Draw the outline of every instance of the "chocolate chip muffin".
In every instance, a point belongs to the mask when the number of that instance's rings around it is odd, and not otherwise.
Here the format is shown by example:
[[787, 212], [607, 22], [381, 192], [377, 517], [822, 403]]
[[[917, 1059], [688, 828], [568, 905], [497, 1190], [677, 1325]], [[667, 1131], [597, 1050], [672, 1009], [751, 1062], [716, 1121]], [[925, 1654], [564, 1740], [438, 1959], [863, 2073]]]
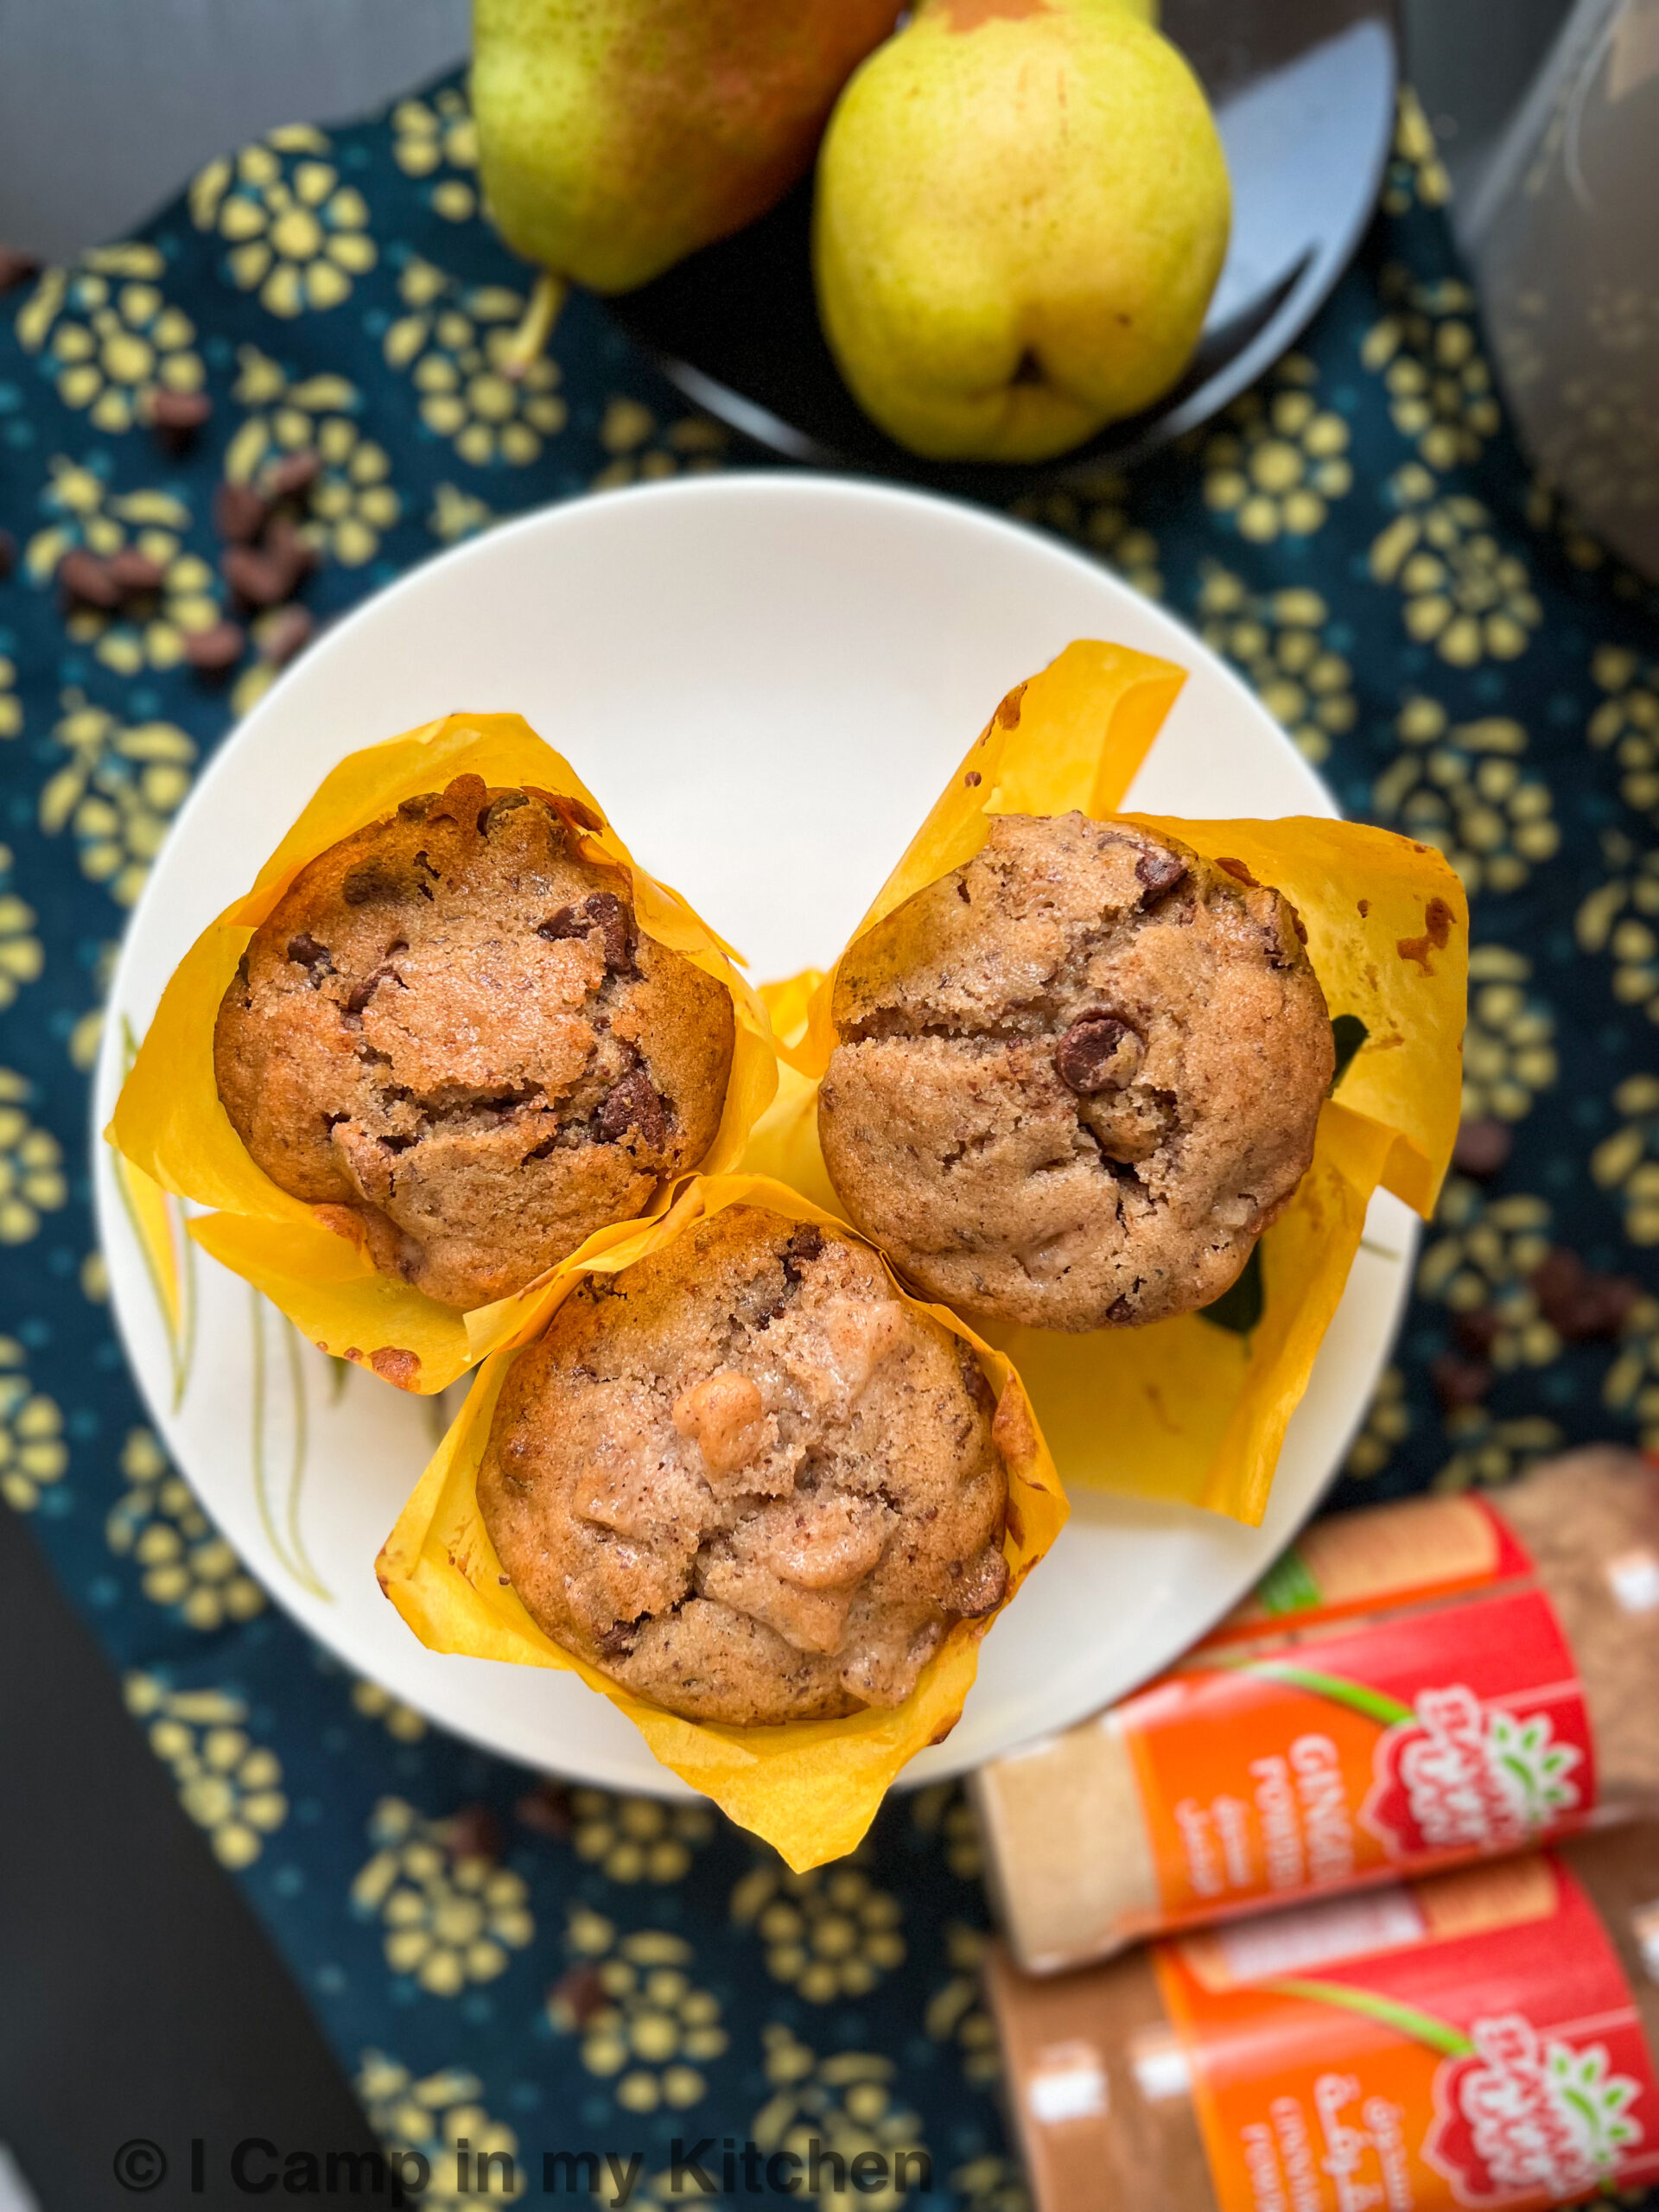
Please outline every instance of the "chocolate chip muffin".
[[1330, 1021], [1294, 907], [1237, 861], [1208, 863], [1178, 841], [1075, 813], [1058, 817], [997, 817], [977, 857], [912, 899], [856, 943], [842, 963], [831, 1004], [837, 1043], [819, 1094], [818, 1129], [830, 1174], [851, 1219], [930, 1294], [976, 1316], [1072, 1332], [1161, 1319], [1208, 1304], [1235, 1281], [1261, 1232], [1283, 1210], [1311, 1160], [1319, 1107], [1334, 1070]]
[[523, 1288], [604, 1224], [642, 1211], [659, 1182], [696, 1166], [720, 1123], [734, 1044], [733, 1001], [720, 982], [637, 928], [625, 874], [578, 857], [573, 803], [462, 777], [335, 845], [304, 869], [258, 931], [221, 1003], [213, 1040], [218, 1093], [258, 1166], [296, 1198], [339, 1211], [335, 1224], [363, 1234], [375, 1265], [452, 1307], [474, 1307]]
[[477, 1481], [485, 1523], [516, 1592], [548, 1636], [650, 1702], [691, 1719], [747, 1726], [828, 1718], [904, 1701], [953, 1620], [989, 1613], [1005, 1595], [1005, 1471], [994, 1439], [992, 1396], [969, 1346], [899, 1296], [876, 1256], [861, 1244], [753, 1207], [730, 1207], [619, 1274], [587, 1278], [510, 1370]]

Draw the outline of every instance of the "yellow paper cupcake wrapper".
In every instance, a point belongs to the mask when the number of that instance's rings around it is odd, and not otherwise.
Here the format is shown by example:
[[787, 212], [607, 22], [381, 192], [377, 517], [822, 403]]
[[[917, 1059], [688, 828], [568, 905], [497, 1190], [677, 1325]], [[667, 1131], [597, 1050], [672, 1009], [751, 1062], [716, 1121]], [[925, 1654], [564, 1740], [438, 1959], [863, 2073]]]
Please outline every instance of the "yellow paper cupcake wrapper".
[[[988, 1325], [986, 1336], [1016, 1363], [1064, 1481], [1185, 1500], [1255, 1525], [1262, 1516], [1285, 1432], [1345, 1286], [1371, 1195], [1380, 1183], [1427, 1217], [1449, 1164], [1459, 1115], [1468, 943], [1467, 903], [1457, 875], [1435, 849], [1367, 825], [1306, 817], [1250, 822], [1128, 817], [1282, 892], [1298, 909], [1331, 1014], [1363, 1025], [1364, 1039], [1320, 1115], [1313, 1162], [1287, 1211], [1258, 1243], [1262, 1312], [1250, 1326], [1236, 1306], [1134, 1329], [1069, 1333]], [[1101, 642], [1083, 641], [1006, 700], [967, 755], [855, 933], [852, 943], [914, 893], [973, 858], [998, 813], [1116, 815], [1185, 677], [1175, 665]], [[827, 1207], [838, 1205], [817, 1141], [817, 1088], [833, 1049], [833, 969], [766, 989], [784, 1066], [777, 1098], [758, 1123], [743, 1166], [779, 1178]]]
[[[205, 1249], [268, 1295], [321, 1350], [366, 1365], [404, 1389], [435, 1393], [497, 1348], [531, 1336], [556, 1297], [561, 1268], [510, 1298], [462, 1313], [375, 1269], [360, 1244], [326, 1226], [311, 1206], [281, 1190], [251, 1160], [219, 1099], [213, 1063], [213, 1028], [221, 998], [252, 935], [304, 867], [340, 840], [392, 813], [403, 800], [437, 790], [469, 772], [492, 785], [531, 785], [581, 810], [570, 825], [584, 857], [625, 871], [639, 926], [658, 943], [683, 954], [730, 991], [735, 1015], [734, 1052], [721, 1122], [703, 1166], [715, 1173], [735, 1166], [776, 1085], [776, 1064], [763, 1005], [732, 963], [736, 956], [679, 895], [639, 868], [575, 771], [518, 715], [450, 715], [349, 756], [328, 774], [244, 898], [232, 904], [198, 939], [171, 978], [121, 1092], [107, 1135], [134, 1177], [217, 1211], [190, 1224], [190, 1235]], [[613, 1235], [606, 1230], [563, 1265], [569, 1268]], [[672, 1194], [664, 1189], [652, 1208], [660, 1213]]]
[[[477, 1505], [476, 1481], [499, 1395], [517, 1351], [497, 1351], [478, 1372], [465, 1405], [401, 1514], [377, 1562], [381, 1586], [421, 1641], [437, 1650], [574, 1672], [636, 1724], [654, 1757], [736, 1821], [771, 1843], [797, 1872], [844, 1855], [857, 1845], [896, 1774], [920, 1750], [944, 1738], [957, 1721], [976, 1670], [979, 1642], [994, 1618], [956, 1623], [904, 1705], [829, 1720], [746, 1728], [689, 1722], [643, 1701], [545, 1636], [506, 1580]], [[995, 1433], [1007, 1467], [1008, 1502], [1004, 1553], [1010, 1571], [1006, 1605], [1058, 1535], [1068, 1512], [1054, 1465], [1011, 1363], [946, 1309], [911, 1298], [899, 1293], [971, 1345], [998, 1397]], [[569, 1262], [548, 1299], [546, 1319], [585, 1274], [618, 1271], [672, 1244], [696, 1224], [734, 1205], [752, 1205], [847, 1234], [843, 1221], [778, 1183], [755, 1175], [700, 1176], [685, 1184], [667, 1214], [616, 1233], [608, 1248]]]

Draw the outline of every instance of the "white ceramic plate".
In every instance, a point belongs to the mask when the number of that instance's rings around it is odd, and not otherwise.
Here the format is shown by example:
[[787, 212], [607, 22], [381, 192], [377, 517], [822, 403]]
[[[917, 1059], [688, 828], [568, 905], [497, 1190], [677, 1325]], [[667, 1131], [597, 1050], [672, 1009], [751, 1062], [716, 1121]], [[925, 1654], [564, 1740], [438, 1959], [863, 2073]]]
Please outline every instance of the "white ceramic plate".
[[[1191, 634], [1101, 568], [987, 512], [852, 480], [784, 474], [694, 480], [574, 502], [499, 528], [408, 575], [327, 635], [270, 692], [213, 759], [172, 830], [125, 938], [96, 1086], [100, 1128], [118, 1090], [124, 1021], [141, 1037], [175, 964], [207, 921], [243, 890], [323, 775], [344, 753], [448, 710], [520, 710], [596, 790], [643, 864], [683, 891], [766, 978], [832, 958], [969, 741], [1003, 693], [1079, 635], [1111, 638], [1181, 662], [1193, 673], [1130, 795], [1146, 810], [1202, 817], [1335, 812], [1330, 795], [1249, 691]], [[206, 1507], [273, 1595], [344, 1660], [438, 1722], [504, 1755], [614, 1788], [683, 1795], [615, 1709], [571, 1676], [429, 1652], [378, 1590], [372, 1560], [440, 1432], [443, 1411], [325, 1360], [242, 1281], [195, 1255], [194, 1344], [182, 1389], [162, 1313], [102, 1145], [95, 1146], [98, 1206], [120, 1331], [158, 1429]], [[1311, 1509], [1342, 1458], [1386, 1357], [1408, 1286], [1414, 1229], [1405, 1208], [1379, 1193], [1354, 1274], [1287, 1436], [1265, 1527], [1253, 1531], [1196, 1511], [1085, 1493], [1030, 1591], [991, 1631], [962, 1724], [907, 1770], [915, 1784], [958, 1773], [1096, 1709], [1174, 1656], [1250, 1583]]]

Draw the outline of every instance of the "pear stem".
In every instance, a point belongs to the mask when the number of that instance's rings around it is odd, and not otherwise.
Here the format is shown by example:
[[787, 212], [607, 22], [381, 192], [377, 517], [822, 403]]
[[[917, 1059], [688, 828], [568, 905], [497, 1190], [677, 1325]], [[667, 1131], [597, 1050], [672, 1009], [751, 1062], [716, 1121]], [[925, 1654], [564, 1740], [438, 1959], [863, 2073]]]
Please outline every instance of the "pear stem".
[[502, 373], [512, 381], [521, 380], [545, 349], [569, 290], [569, 279], [546, 270], [536, 281], [526, 311], [499, 365]]

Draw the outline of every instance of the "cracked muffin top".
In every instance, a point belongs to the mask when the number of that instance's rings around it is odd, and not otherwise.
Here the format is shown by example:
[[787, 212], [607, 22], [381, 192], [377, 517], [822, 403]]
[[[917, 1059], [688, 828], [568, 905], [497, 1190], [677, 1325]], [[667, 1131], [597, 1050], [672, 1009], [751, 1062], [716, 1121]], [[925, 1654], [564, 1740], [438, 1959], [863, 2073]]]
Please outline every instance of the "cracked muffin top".
[[255, 934], [217, 1015], [213, 1054], [219, 1099], [255, 1162], [289, 1193], [339, 1213], [335, 1225], [364, 1236], [375, 1266], [451, 1306], [473, 1307], [520, 1290], [604, 1225], [640, 1213], [660, 1180], [695, 1167], [714, 1140], [721, 1115], [735, 1033], [731, 997], [721, 983], [636, 927], [626, 874], [579, 857], [564, 810], [533, 791], [492, 789], [466, 774], [329, 849], [307, 866]]
[[1057, 817], [995, 817], [980, 855], [910, 899], [860, 939], [843, 959], [832, 1000], [836, 1047], [819, 1093], [818, 1129], [828, 1170], [850, 1218], [929, 1294], [980, 1317], [1066, 1331], [1155, 1321], [1209, 1304], [1236, 1280], [1260, 1233], [1284, 1208], [1311, 1161], [1320, 1104], [1334, 1071], [1331, 1024], [1294, 908], [1238, 861], [1208, 862], [1176, 840], [1074, 813]]
[[990, 1613], [1005, 1594], [1006, 1470], [993, 1436], [995, 1402], [969, 1346], [898, 1294], [880, 1261], [865, 1245], [756, 1208], [734, 1206], [696, 1225], [670, 1247], [611, 1276], [587, 1277], [507, 1376], [478, 1478], [478, 1503], [504, 1569], [529, 1611], [549, 1636], [652, 1704], [692, 1719], [746, 1726], [826, 1718], [903, 1702], [954, 1619]]

